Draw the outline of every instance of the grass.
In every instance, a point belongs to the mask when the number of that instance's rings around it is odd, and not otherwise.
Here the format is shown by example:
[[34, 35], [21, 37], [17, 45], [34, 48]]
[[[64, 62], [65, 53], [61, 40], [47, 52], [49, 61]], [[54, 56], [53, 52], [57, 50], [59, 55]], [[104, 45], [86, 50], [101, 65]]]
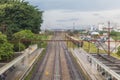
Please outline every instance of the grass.
[[[88, 41], [84, 41], [83, 49], [87, 52], [92, 53], [97, 53], [97, 49], [95, 45], [95, 44], [87, 42]], [[116, 53], [111, 53], [111, 56], [116, 57], [114, 58], [120, 59], [120, 55], [119, 55]], [[120, 40], [120, 36], [115, 37], [117, 36], [113, 36], [111, 37], [115, 40]], [[105, 53], [103, 54], [107, 53], [103, 50], [99, 50], [99, 53]], [[71, 45], [69, 45], [73, 43], [70, 43], [69, 42], [68, 47], [71, 47]], [[77, 46], [73, 44], [75, 48], [76, 46], [77, 48]]]
[[[84, 44], [83, 49], [88, 52], [89, 50], [89, 53], [97, 53], [97, 49], [93, 43], [91, 43], [84, 41]], [[119, 55], [115, 53], [111, 53], [111, 56], [116, 57], [114, 58], [120, 59], [120, 55]], [[101, 53], [107, 53], [103, 50], [98, 51]], [[89, 46], [90, 44], [90, 48], [88, 48]]]
[[115, 40], [120, 40], [120, 36], [113, 36], [111, 37]]
[[74, 42], [69, 41], [67, 42], [66, 43], [68, 48], [76, 48], [78, 46], [73, 43]]
[[[95, 44], [85, 41], [84, 42], [83, 47], [82, 47], [86, 52], [91, 53], [97, 53], [98, 49], [96, 48]], [[66, 41], [68, 48], [78, 48], [78, 46], [72, 42], [71, 41], [68, 41], [67, 43]], [[105, 51], [103, 50], [99, 50], [99, 53], [105, 53]]]
[[47, 35], [41, 35], [41, 40], [45, 40], [48, 39], [49, 36]]
[[49, 35], [47, 39], [50, 40], [51, 40], [52, 36], [53, 35]]
[[[85, 41], [84, 40], [84, 44], [83, 49], [88, 52], [88, 49], [89, 49], [89, 53], [97, 53], [97, 49], [93, 43], [90, 43], [90, 48], [87, 47], [89, 46], [89, 43]], [[116, 53], [111, 53], [111, 56], [116, 57], [114, 58], [120, 59], [120, 55], [119, 55]], [[107, 53], [103, 50], [98, 51], [101, 53]]]
[[[120, 35], [119, 37], [120, 33], [120, 32], [115, 33], [118, 35], [112, 36], [111, 37], [115, 40], [120, 40]], [[111, 56], [116, 57], [114, 58], [120, 59], [120, 55], [119, 55], [116, 53], [112, 53]]]
[[111, 56], [116, 57], [114, 58], [120, 59], [120, 55], [116, 54], [117, 53], [112, 53]]
[[[83, 47], [82, 47], [85, 51], [89, 53], [93, 53], [97, 54], [98, 52], [98, 48], [96, 48], [95, 44], [92, 43], [87, 41], [84, 41]], [[73, 42], [68, 42], [68, 48], [76, 48], [77, 46], [78, 45], [71, 43]], [[105, 53], [103, 54], [107, 53], [103, 50], [99, 49], [99, 53]], [[76, 38], [76, 37], [75, 36], [75, 38]], [[78, 38], [77, 37], [77, 39], [78, 39]], [[79, 37], [79, 39], [80, 39], [80, 38]]]
[[[98, 49], [96, 48], [95, 44], [85, 41], [84, 42], [83, 49], [88, 52], [91, 53], [97, 53]], [[104, 50], [100, 50], [99, 48], [99, 53], [105, 53], [105, 51]]]
[[[40, 41], [42, 42], [38, 42], [39, 49], [40, 48], [43, 47], [41, 48], [46, 48], [47, 44], [47, 41]], [[42, 35], [41, 38], [41, 40], [50, 40], [52, 37], [52, 35]]]
[[[30, 80], [31, 79], [33, 74], [36, 70], [37, 65], [36, 66], [35, 64], [29, 73], [24, 80]], [[45, 48], [42, 53], [39, 57], [37, 61], [37, 62], [41, 61], [44, 57], [46, 52]]]
[[88, 52], [93, 53], [97, 53], [97, 48], [96, 48], [94, 44], [93, 46], [93, 44], [86, 41], [84, 41], [83, 49]]

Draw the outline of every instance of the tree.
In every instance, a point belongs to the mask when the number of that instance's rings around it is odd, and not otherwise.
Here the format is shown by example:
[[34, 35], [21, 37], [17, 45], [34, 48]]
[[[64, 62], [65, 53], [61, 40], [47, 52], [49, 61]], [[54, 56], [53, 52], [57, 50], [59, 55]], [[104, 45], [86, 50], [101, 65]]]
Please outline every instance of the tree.
[[[19, 51], [19, 47], [21, 52], [22, 49], [23, 51], [23, 49], [28, 47], [29, 45], [34, 44], [38, 44], [39, 47], [43, 45], [41, 44], [44, 44], [44, 42], [40, 41], [42, 37], [40, 36], [42, 35], [32, 33], [32, 31], [28, 30], [24, 30], [20, 31], [16, 33], [13, 34], [12, 40], [14, 43], [14, 49], [15, 51]], [[25, 46], [25, 47], [24, 48], [24, 46]]]
[[74, 30], [73, 33], [75, 34], [79, 34], [80, 31], [78, 30]]
[[42, 17], [42, 11], [39, 10], [35, 7], [31, 5], [27, 2], [18, 0], [5, 0], [5, 3], [4, 1], [0, 2], [1, 3], [0, 6], [0, 28], [2, 32], [6, 34], [10, 37], [11, 37], [11, 35], [19, 31], [27, 29], [27, 30], [31, 30], [34, 33], [38, 33], [40, 30], [41, 23], [43, 22]]
[[17, 42], [19, 43], [15, 43], [14, 46], [14, 50], [15, 52], [22, 51], [25, 49], [25, 45], [23, 43]]
[[110, 35], [113, 36], [117, 36], [119, 32], [113, 31], [111, 31]]
[[0, 0], [0, 4], [3, 4], [9, 2], [8, 0]]
[[33, 34], [31, 30], [23, 30], [18, 32], [17, 32], [13, 34], [13, 40], [17, 40], [18, 41], [22, 39], [28, 39], [26, 40], [30, 39], [33, 39], [34, 35], [34, 32]]
[[[13, 40], [14, 42], [15, 40], [14, 46], [15, 44], [15, 48], [13, 49], [19, 50], [16, 48], [20, 46], [23, 47], [23, 43], [24, 44], [26, 48], [33, 42], [31, 40], [35, 39], [34, 38], [34, 33], [33, 33], [29, 30], [23, 30], [21, 31], [20, 31], [16, 33], [14, 33], [12, 38]], [[20, 44], [17, 44], [18, 43]]]
[[6, 35], [5, 35], [1, 33], [0, 34], [0, 60], [9, 60], [12, 56], [14, 54], [13, 49], [13, 45], [8, 42], [7, 39]]

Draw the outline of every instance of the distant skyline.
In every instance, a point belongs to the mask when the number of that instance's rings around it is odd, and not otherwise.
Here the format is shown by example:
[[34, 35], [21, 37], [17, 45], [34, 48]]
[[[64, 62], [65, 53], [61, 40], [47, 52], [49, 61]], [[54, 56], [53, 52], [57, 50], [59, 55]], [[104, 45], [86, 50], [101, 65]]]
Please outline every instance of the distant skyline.
[[73, 28], [73, 26], [80, 27], [78, 26], [85, 25], [97, 25], [97, 24], [102, 22], [103, 23], [107, 23], [107, 21], [110, 21], [114, 23], [119, 25], [120, 23], [120, 4], [119, 6], [120, 0], [25, 0], [31, 3], [29, 4], [35, 5], [33, 6], [38, 6], [39, 9], [44, 11], [43, 17], [44, 23], [43, 22], [42, 27], [43, 29], [48, 28]]

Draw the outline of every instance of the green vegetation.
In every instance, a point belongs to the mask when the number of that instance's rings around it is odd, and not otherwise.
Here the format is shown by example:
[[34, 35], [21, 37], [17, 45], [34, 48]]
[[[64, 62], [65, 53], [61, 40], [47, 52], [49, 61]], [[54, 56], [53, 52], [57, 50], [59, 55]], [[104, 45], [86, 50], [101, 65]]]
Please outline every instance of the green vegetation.
[[120, 45], [118, 48], [117, 55], [120, 56]]
[[100, 31], [99, 34], [102, 35], [104, 34], [102, 33], [107, 33], [107, 31]]
[[114, 58], [120, 59], [120, 55], [116, 54], [117, 53], [112, 53], [111, 56], [116, 57]]
[[13, 45], [8, 42], [6, 35], [5, 35], [1, 33], [0, 34], [0, 60], [8, 60], [12, 57], [13, 53]]
[[85, 41], [84, 42], [83, 49], [88, 52], [93, 53], [97, 53], [97, 49], [95, 45], [89, 42]]
[[68, 48], [76, 48], [77, 46], [77, 45], [70, 41], [69, 41], [67, 42], [66, 43]]
[[[110, 34], [111, 37], [115, 40], [120, 40], [120, 32], [112, 31]], [[120, 59], [120, 47], [119, 45], [117, 53], [112, 53], [111, 55], [116, 58]]]
[[[84, 50], [90, 53], [96, 53], [94, 54], [98, 53], [98, 49], [96, 48], [95, 44], [94, 44], [90, 42], [84, 41], [83, 48]], [[120, 40], [120, 32], [112, 31], [110, 34], [111, 37], [115, 40]], [[118, 52], [116, 53], [111, 53], [111, 57], [112, 56], [116, 58], [120, 59], [120, 47], [118, 47]], [[68, 42], [68, 44], [67, 44], [69, 48], [74, 48], [78, 46], [72, 43], [73, 42]], [[99, 53], [102, 53], [106, 54], [106, 51], [102, 50], [99, 49]], [[108, 33], [105, 31], [101, 31], [100, 34], [102, 35], [104, 33]], [[73, 36], [73, 33], [69, 33], [72, 34]]]
[[13, 50], [17, 52], [17, 51], [21, 51], [28, 47], [29, 45], [34, 44], [38, 44], [39, 47], [46, 47], [47, 44], [48, 43], [40, 40], [47, 40], [45, 39], [50, 38], [46, 35], [41, 35], [32, 33], [30, 30], [24, 30], [20, 31], [16, 33], [13, 34], [12, 39], [13, 42], [12, 43], [14, 44], [14, 48], [12, 44], [8, 43], [7, 38], [7, 36], [1, 33], [0, 34], [0, 60], [3, 60], [8, 59], [12, 56], [13, 52]]
[[110, 34], [111, 37], [115, 40], [120, 40], [120, 32], [112, 31]]
[[78, 30], [74, 30], [72, 31], [68, 30], [67, 33], [68, 31], [68, 35], [73, 36], [79, 34], [81, 32]]
[[47, 35], [42, 35], [44, 34], [41, 35], [32, 33], [30, 30], [23, 30], [18, 32], [14, 34], [13, 33], [13, 38], [12, 38], [14, 42], [14, 48], [15, 46], [14, 50], [17, 51], [21, 51], [25, 49], [23, 48], [27, 48], [29, 45], [34, 44], [38, 44], [39, 47], [43, 46], [41, 47], [46, 47], [46, 42], [40, 40], [46, 40], [48, 38]]
[[49, 39], [49, 35], [44, 34], [42, 35], [37, 35], [40, 36], [40, 40], [41, 40], [43, 41], [37, 41], [38, 47], [46, 48], [47, 44], [47, 43], [48, 42], [42, 40], [47, 40]]
[[[96, 46], [94, 46], [96, 45], [90, 42], [84, 41], [83, 48], [84, 50], [90, 53], [97, 53], [98, 50]], [[103, 50], [99, 50], [99, 53], [105, 53], [105, 51]]]
[[[29, 30], [24, 30], [20, 31], [16, 33], [13, 34], [13, 39], [12, 37], [13, 41], [15, 41], [14, 45], [15, 43], [15, 47], [17, 47], [21, 45], [19, 43], [21, 43], [25, 45], [25, 49], [26, 48], [32, 43], [31, 40], [32, 40], [36, 37], [34, 37], [34, 33], [33, 33]], [[21, 47], [23, 46], [22, 44]], [[22, 50], [21, 48], [20, 50]], [[23, 41], [22, 42], [22, 40], [23, 40]], [[17, 44], [18, 43], [18, 46]]]
[[15, 52], [22, 51], [25, 49], [25, 45], [23, 43], [17, 42], [19, 43], [15, 43], [14, 46], [14, 50]]
[[54, 32], [49, 30], [45, 30], [45, 34], [48, 35], [53, 35], [54, 33]]
[[[44, 37], [42, 37], [38, 35], [36, 35], [40, 30], [41, 23], [43, 22], [42, 18], [42, 14], [43, 12], [37, 9], [39, 8], [36, 7], [31, 5], [27, 2], [26, 2], [23, 0], [0, 0], [0, 33], [1, 31], [0, 36], [0, 60], [9, 60], [13, 55], [15, 50], [16, 51], [21, 51], [28, 47], [31, 44], [36, 44], [34, 43], [39, 44], [43, 42], [37, 41], [32, 41], [35, 40], [39, 40], [43, 38]], [[8, 43], [11, 42], [13, 43]], [[40, 45], [41, 46], [44, 44]]]
[[42, 11], [40, 11], [35, 7], [31, 5], [27, 2], [19, 0], [4, 0], [6, 1], [1, 1], [0, 8], [0, 31], [1, 31], [5, 34], [7, 34], [10, 39], [12, 34], [25, 29], [30, 30], [34, 33], [38, 33], [40, 31], [40, 27], [42, 22]]

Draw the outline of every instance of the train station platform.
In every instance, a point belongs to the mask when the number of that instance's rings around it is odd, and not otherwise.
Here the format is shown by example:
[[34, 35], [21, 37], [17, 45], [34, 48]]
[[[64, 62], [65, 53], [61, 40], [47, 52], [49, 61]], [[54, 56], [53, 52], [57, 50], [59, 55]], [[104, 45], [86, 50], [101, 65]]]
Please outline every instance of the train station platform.
[[[16, 57], [17, 61], [15, 59], [16, 63], [14, 69], [12, 70], [9, 69], [9, 71], [7, 71], [6, 75], [7, 75], [5, 80], [24, 80], [25, 75], [29, 72], [34, 64], [34, 63], [39, 56], [40, 54], [43, 50], [43, 48], [39, 49], [37, 49], [32, 52], [32, 53], [28, 55], [27, 60], [25, 60], [26, 59], [24, 58], [20, 61], [18, 63], [18, 59], [22, 59], [20, 58], [22, 57], [26, 54], [21, 55], [21, 56], [17, 58]], [[6, 65], [5, 66], [9, 65], [8, 66], [8, 67], [11, 65], [8, 64]], [[2, 68], [6, 68], [5, 69], [7, 68], [3, 66]], [[25, 62], [23, 62], [24, 60], [26, 61]], [[14, 63], [13, 61], [12, 63]]]
[[80, 48], [81, 49], [75, 48], [77, 49], [72, 50], [74, 49], [71, 49], [73, 56], [77, 59], [77, 63], [78, 62], [80, 66], [87, 75], [90, 75], [88, 76], [92, 79], [90, 80], [120, 80], [120, 60], [117, 59], [111, 56], [109, 56], [105, 54], [89, 54], [82, 49]]
[[[27, 73], [28, 74], [29, 73], [34, 64], [36, 60], [36, 58], [37, 60], [39, 56], [43, 50], [43, 48], [41, 49], [39, 49], [35, 51], [30, 55], [32, 56], [29, 56], [28, 61], [28, 65], [26, 66], [19, 65], [17, 72], [16, 70], [14, 74], [14, 79], [10, 79], [13, 80], [24, 80], [24, 79]], [[9, 77], [8, 80], [10, 80]]]
[[101, 76], [95, 68], [95, 67], [91, 65], [87, 59], [87, 58], [89, 54], [82, 49], [73, 49], [75, 50], [71, 49], [71, 51], [73, 55], [77, 60], [77, 61], [84, 72], [89, 78], [89, 80], [104, 80], [104, 77]]
[[117, 74], [115, 75], [118, 75], [120, 79], [120, 60], [115, 58], [111, 56], [109, 56], [106, 54], [93, 54], [95, 55], [91, 55], [98, 60], [107, 67], [113, 71], [115, 71], [113, 72]]

